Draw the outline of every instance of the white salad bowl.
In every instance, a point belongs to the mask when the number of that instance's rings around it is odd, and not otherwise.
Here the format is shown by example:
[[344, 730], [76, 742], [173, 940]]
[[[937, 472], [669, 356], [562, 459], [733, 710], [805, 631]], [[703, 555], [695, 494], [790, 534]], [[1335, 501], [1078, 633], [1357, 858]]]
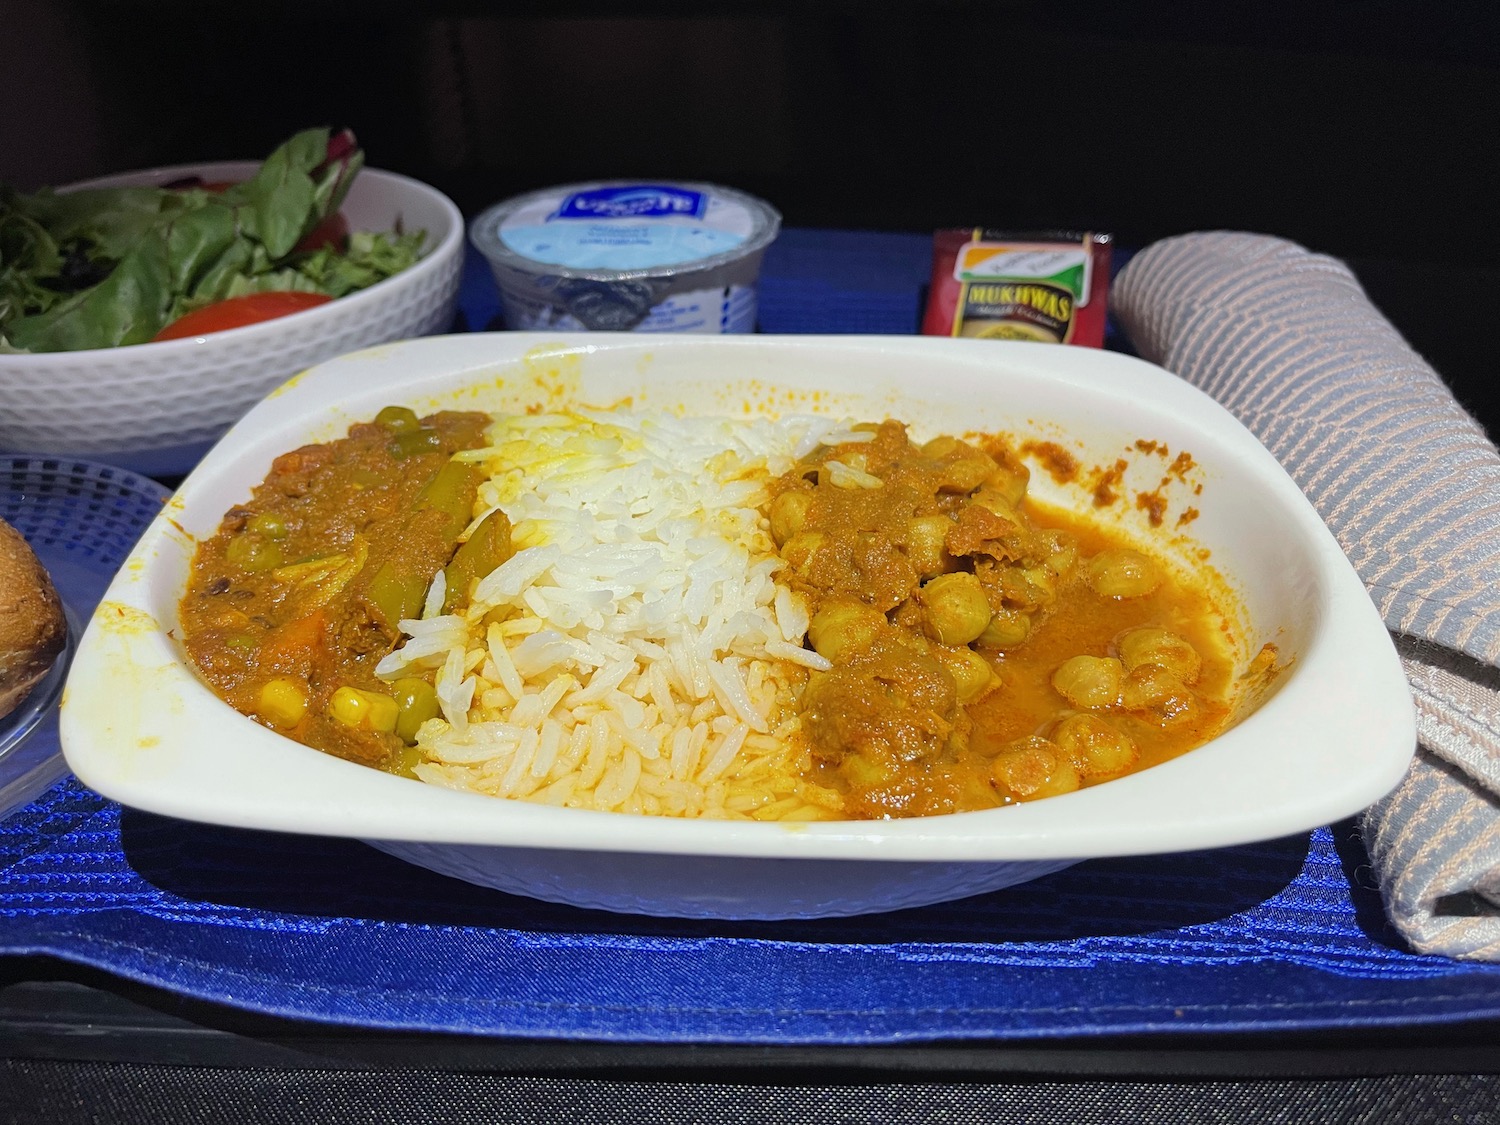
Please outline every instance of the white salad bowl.
[[[245, 411], [291, 376], [320, 361], [377, 343], [448, 330], [453, 321], [463, 259], [464, 221], [455, 204], [436, 189], [399, 174], [366, 168], [357, 175], [340, 209], [352, 230], [389, 231], [397, 228], [426, 231], [420, 261], [395, 276], [331, 302], [273, 320], [203, 336], [113, 348], [34, 354], [0, 354], [0, 451], [72, 456], [115, 464], [150, 475], [183, 475]], [[180, 165], [125, 173], [74, 184], [58, 190], [159, 185], [196, 175], [209, 182], [248, 179], [261, 166], [256, 162], [232, 161]]]
[[[1412, 704], [1391, 640], [1356, 574], [1302, 493], [1254, 437], [1212, 400], [1159, 368], [1118, 354], [1062, 346], [937, 338], [579, 335], [563, 338], [514, 333], [427, 338], [342, 356], [301, 375], [253, 409], [191, 474], [116, 578], [78, 646], [61, 714], [66, 761], [86, 785], [129, 806], [199, 822], [314, 835], [353, 837], [433, 870], [522, 895], [614, 911], [725, 918], [782, 918], [856, 914], [944, 901], [1024, 881], [1087, 858], [1216, 848], [1299, 833], [1360, 811], [1397, 783], [1416, 747]], [[1151, 535], [1156, 549], [1213, 565], [1239, 596], [1245, 654], [1274, 643], [1283, 671], [1227, 731], [1200, 748], [1154, 768], [1059, 797], [988, 811], [909, 819], [786, 824], [661, 818], [563, 809], [448, 790], [352, 764], [289, 740], [231, 710], [195, 676], [178, 638], [178, 612], [195, 546], [264, 477], [274, 456], [305, 442], [331, 440], [392, 402], [418, 410], [612, 404], [629, 397], [635, 405], [716, 414], [777, 410], [907, 420], [916, 436], [988, 430], [1032, 434], [1070, 450], [1083, 465], [1129, 462], [1122, 490], [1159, 487], [1162, 447], [1190, 454], [1194, 467], [1165, 492], [1169, 528], [1192, 506], [1191, 534], [1151, 532], [1141, 509], [1119, 503], [1106, 511], [1126, 535]], [[1045, 499], [1085, 505], [1087, 492], [1036, 471], [1032, 489]]]

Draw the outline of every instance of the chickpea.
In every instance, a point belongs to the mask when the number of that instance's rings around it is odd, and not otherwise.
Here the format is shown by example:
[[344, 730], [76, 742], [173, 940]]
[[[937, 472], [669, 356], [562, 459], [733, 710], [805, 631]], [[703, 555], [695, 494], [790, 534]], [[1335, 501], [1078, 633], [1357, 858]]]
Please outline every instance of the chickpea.
[[1039, 737], [1031, 737], [1012, 744], [996, 756], [992, 765], [992, 777], [997, 785], [1019, 800], [1031, 800], [1063, 794], [1078, 789], [1081, 783], [1079, 772], [1065, 752], [1050, 740]]
[[1029, 482], [1030, 471], [1023, 463], [1016, 461], [1011, 464], [998, 464], [994, 472], [983, 482], [984, 487], [999, 494], [1013, 507], [1019, 507], [1026, 494]]
[[946, 572], [953, 566], [954, 560], [946, 548], [946, 536], [953, 523], [947, 516], [941, 514], [914, 518], [908, 521], [901, 542], [909, 561], [920, 579], [927, 579]]
[[1115, 639], [1115, 646], [1126, 669], [1133, 670], [1140, 665], [1149, 664], [1158, 665], [1173, 674], [1182, 684], [1191, 685], [1197, 682], [1201, 673], [1202, 663], [1201, 657], [1189, 642], [1179, 635], [1161, 628], [1143, 627], [1127, 631]]
[[921, 588], [918, 596], [923, 608], [923, 626], [927, 635], [944, 644], [955, 646], [966, 645], [978, 639], [992, 619], [992, 611], [979, 579], [968, 571], [936, 576]]
[[1045, 566], [1060, 579], [1066, 578], [1076, 566], [1078, 561], [1078, 546], [1072, 537], [1063, 532], [1052, 530], [1042, 532], [1039, 536], [1047, 551]]
[[1005, 605], [1025, 611], [1030, 611], [1044, 607], [1054, 600], [1056, 577], [1041, 567], [1023, 567], [1018, 564], [1006, 565], [999, 572], [999, 586], [1001, 597]]
[[957, 808], [968, 810], [975, 810], [999, 807], [1003, 804], [1003, 799], [997, 792], [987, 776], [974, 774], [966, 771], [958, 777], [959, 791], [954, 803]]
[[1170, 671], [1157, 664], [1142, 664], [1128, 672], [1121, 689], [1121, 703], [1126, 709], [1164, 725], [1170, 724], [1190, 715], [1197, 709], [1197, 702], [1188, 688]]
[[1132, 767], [1139, 759], [1139, 751], [1132, 739], [1103, 718], [1093, 714], [1079, 713], [1064, 718], [1053, 728], [1050, 737], [1066, 753], [1085, 778], [1105, 777], [1121, 773]]
[[940, 491], [960, 493], [969, 493], [979, 487], [996, 469], [995, 461], [978, 450], [969, 450], [967, 453], [941, 466]]
[[1119, 598], [1133, 598], [1148, 595], [1160, 585], [1161, 577], [1157, 565], [1148, 557], [1132, 550], [1110, 549], [1100, 552], [1087, 561], [1085, 576], [1090, 587], [1101, 596]]
[[890, 764], [878, 761], [858, 753], [851, 753], [846, 755], [838, 765], [839, 772], [852, 786], [864, 788], [874, 788], [887, 783], [891, 780], [894, 770]]
[[783, 546], [795, 535], [804, 529], [808, 511], [812, 502], [812, 493], [801, 490], [790, 490], [779, 494], [769, 507], [769, 519], [771, 535], [778, 547]]
[[1113, 706], [1119, 701], [1122, 684], [1125, 675], [1123, 665], [1116, 658], [1081, 655], [1066, 660], [1052, 675], [1052, 685], [1070, 704], [1083, 708], [1101, 708]]
[[1030, 635], [1032, 624], [1031, 617], [1015, 609], [1003, 608], [993, 614], [991, 622], [977, 640], [980, 645], [1000, 649], [1014, 648], [1024, 643]]
[[971, 502], [997, 515], [1008, 519], [1012, 521], [1019, 522], [1015, 504], [1003, 493], [985, 485], [972, 495]]
[[816, 531], [803, 531], [795, 534], [781, 545], [780, 555], [799, 571], [805, 569], [815, 553], [827, 541], [824, 533]]
[[968, 647], [935, 646], [934, 653], [955, 682], [958, 702], [964, 704], [975, 701], [987, 692], [995, 682], [995, 676], [989, 662], [981, 655]]
[[808, 628], [808, 637], [816, 651], [830, 661], [836, 661], [843, 655], [868, 647], [887, 624], [885, 616], [874, 608], [861, 602], [846, 600], [833, 600], [820, 607], [811, 619]]
[[1028, 585], [1036, 592], [1034, 596], [1040, 605], [1047, 605], [1054, 601], [1057, 595], [1058, 575], [1045, 565], [1023, 568], [1021, 575]]

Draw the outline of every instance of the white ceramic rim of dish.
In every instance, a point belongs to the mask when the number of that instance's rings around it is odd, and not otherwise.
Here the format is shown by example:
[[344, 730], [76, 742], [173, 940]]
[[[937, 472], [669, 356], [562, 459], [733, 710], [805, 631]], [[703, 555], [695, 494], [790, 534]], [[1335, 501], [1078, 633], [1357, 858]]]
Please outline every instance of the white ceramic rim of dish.
[[[1351, 816], [1392, 789], [1416, 748], [1410, 693], [1388, 633], [1356, 573], [1301, 491], [1257, 440], [1212, 399], [1159, 368], [1124, 355], [1052, 345], [912, 337], [737, 337], [498, 333], [435, 337], [373, 348], [321, 364], [271, 395], [243, 418], [190, 476], [117, 575], [78, 649], [62, 710], [62, 741], [69, 764], [85, 784], [125, 804], [180, 818], [230, 826], [345, 837], [585, 851], [809, 859], [990, 861], [1085, 858], [1198, 850], [1286, 836]], [[1216, 740], [1161, 766], [1061, 797], [995, 810], [900, 820], [784, 824], [674, 819], [563, 809], [451, 791], [354, 765], [295, 743], [232, 711], [191, 673], [176, 642], [147, 614], [181, 588], [153, 589], [155, 556], [182, 559], [194, 543], [176, 520], [227, 470], [263, 465], [321, 427], [371, 414], [386, 401], [419, 401], [446, 389], [478, 385], [544, 345], [587, 358], [607, 351], [640, 357], [678, 349], [739, 350], [741, 362], [770, 372], [791, 357], [804, 366], [866, 356], [929, 364], [944, 356], [983, 357], [1057, 386], [1058, 394], [1095, 396], [1100, 407], [1129, 400], [1200, 433], [1202, 446], [1227, 457], [1274, 506], [1288, 534], [1304, 543], [1321, 589], [1316, 613], [1322, 624], [1268, 703]], [[1323, 707], [1325, 690], [1345, 699], [1343, 707]]]
[[[286, 321], [295, 319], [299, 325], [314, 325], [320, 320], [343, 319], [370, 301], [380, 300], [393, 284], [414, 281], [439, 268], [461, 247], [467, 231], [462, 213], [449, 197], [434, 187], [402, 174], [368, 167], [361, 169], [358, 178], [369, 177], [372, 181], [425, 195], [448, 216], [448, 228], [440, 242], [422, 248], [418, 261], [407, 270], [333, 301], [277, 318], [206, 335], [130, 345], [129, 357], [149, 361], [150, 357], [204, 347], [207, 341], [231, 351], [284, 330]], [[192, 163], [135, 170], [68, 184], [55, 189], [61, 193], [97, 188], [155, 185], [197, 175], [207, 180], [252, 174], [261, 166], [257, 161], [221, 161]], [[116, 361], [123, 349], [111, 347], [59, 352], [20, 353], [28, 376], [43, 377], [49, 364], [70, 368], [94, 355], [107, 355]], [[0, 371], [5, 370], [5, 356], [0, 355]]]

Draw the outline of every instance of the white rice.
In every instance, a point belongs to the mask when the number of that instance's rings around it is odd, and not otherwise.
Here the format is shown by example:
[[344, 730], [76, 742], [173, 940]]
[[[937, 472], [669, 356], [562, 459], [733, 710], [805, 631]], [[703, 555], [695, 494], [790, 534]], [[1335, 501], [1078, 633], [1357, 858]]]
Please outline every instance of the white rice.
[[[827, 668], [827, 661], [802, 647], [809, 617], [803, 598], [775, 582], [782, 563], [761, 515], [767, 483], [824, 440], [860, 440], [844, 423], [804, 415], [780, 419], [682, 417], [620, 409], [501, 417], [490, 427], [487, 447], [457, 455], [486, 468], [471, 526], [499, 507], [512, 521], [515, 556], [478, 582], [462, 615], [440, 615], [441, 593], [429, 595], [422, 620], [401, 622], [409, 638], [377, 670], [392, 679], [414, 669], [435, 670], [441, 716], [422, 725], [417, 744], [425, 759], [414, 770], [424, 781], [470, 791], [573, 807], [679, 816], [817, 818], [837, 815], [838, 797], [800, 780], [806, 764], [794, 701], [809, 668]], [[862, 486], [860, 470], [852, 469], [848, 486]]]

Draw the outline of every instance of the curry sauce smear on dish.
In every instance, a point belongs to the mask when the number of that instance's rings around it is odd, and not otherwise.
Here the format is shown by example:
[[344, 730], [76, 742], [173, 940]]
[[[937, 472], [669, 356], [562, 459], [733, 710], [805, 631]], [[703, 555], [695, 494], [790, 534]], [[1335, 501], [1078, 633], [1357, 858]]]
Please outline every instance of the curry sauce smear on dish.
[[[697, 721], [703, 703], [686, 700], [681, 735], [657, 757], [630, 742], [630, 708], [604, 717], [592, 710], [607, 695], [556, 667], [537, 678], [547, 710], [571, 710], [574, 725], [550, 746], [557, 769], [536, 768], [539, 798], [571, 792], [563, 771], [571, 744], [577, 771], [589, 772], [609, 727], [656, 793], [685, 793], [697, 784], [721, 803], [689, 815], [770, 815], [814, 819], [907, 817], [983, 809], [1062, 794], [1159, 763], [1212, 739], [1228, 722], [1239, 688], [1223, 588], [1207, 575], [1191, 575], [1071, 512], [1041, 507], [1028, 497], [1028, 468], [1000, 437], [938, 437], [918, 445], [899, 421], [856, 425], [760, 477], [759, 536], [776, 567], [776, 582], [805, 612], [805, 659], [745, 681], [775, 694], [771, 733], [757, 736], [732, 715]], [[467, 743], [443, 758], [443, 739], [465, 728], [441, 690], [443, 657], [380, 677], [376, 666], [402, 643], [401, 621], [447, 615], [470, 631], [447, 663], [479, 678], [481, 697], [516, 698], [516, 668], [497, 672], [492, 658], [509, 635], [517, 662], [539, 627], [480, 600], [481, 582], [517, 554], [506, 512], [477, 502], [488, 415], [444, 412], [425, 418], [392, 406], [342, 439], [278, 457], [265, 481], [200, 546], [180, 613], [187, 652], [209, 685], [237, 710], [312, 747], [379, 768], [453, 785], [452, 763], [472, 757]], [[670, 776], [661, 765], [739, 740], [771, 756], [750, 764], [725, 797], [724, 763]], [[529, 759], [501, 758], [487, 776], [515, 781], [526, 762], [544, 761], [533, 737]], [[654, 714], [665, 685], [615, 678]], [[594, 773], [592, 784], [611, 789], [620, 773]]]

